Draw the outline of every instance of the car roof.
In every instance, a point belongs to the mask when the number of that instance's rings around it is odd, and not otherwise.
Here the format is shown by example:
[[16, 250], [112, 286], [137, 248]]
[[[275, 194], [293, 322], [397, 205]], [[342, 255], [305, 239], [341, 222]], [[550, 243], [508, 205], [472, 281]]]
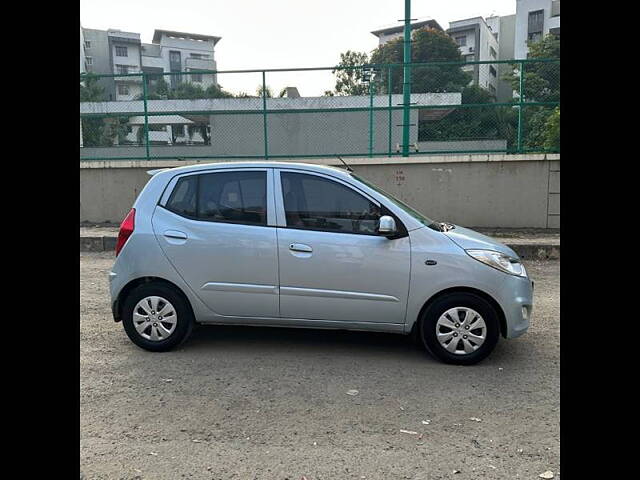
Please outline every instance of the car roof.
[[[239, 161], [235, 162], [224, 162], [202, 163], [188, 165], [162, 170], [164, 172], [171, 172], [171, 175], [194, 172], [204, 170], [235, 168], [288, 168], [299, 169], [322, 173], [337, 174], [340, 176], [349, 176], [349, 172], [346, 169], [332, 166], [297, 162], [261, 161]], [[149, 171], [150, 174], [160, 172], [160, 170]]]

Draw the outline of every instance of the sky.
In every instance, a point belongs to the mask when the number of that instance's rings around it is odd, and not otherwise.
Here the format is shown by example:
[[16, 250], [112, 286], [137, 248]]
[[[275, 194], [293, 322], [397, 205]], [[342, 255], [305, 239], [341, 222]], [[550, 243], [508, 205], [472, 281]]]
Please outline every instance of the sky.
[[[223, 37], [216, 46], [215, 55], [218, 70], [315, 67], [329, 67], [338, 63], [340, 53], [349, 50], [370, 52], [378, 46], [378, 39], [369, 32], [382, 27], [400, 25], [404, 14], [404, 0], [123, 0], [80, 0], [80, 21], [84, 28], [105, 29], [111, 28], [140, 33], [142, 42], [151, 44], [154, 28], [212, 35]], [[507, 15], [515, 13], [516, 0], [413, 0], [411, 17], [417, 19], [434, 18], [445, 30], [451, 21], [478, 16]], [[335, 78], [330, 71], [307, 73], [308, 72], [267, 73], [266, 82], [276, 94], [285, 86], [296, 86], [302, 96], [316, 96], [335, 86]], [[261, 73], [219, 75], [218, 81], [225, 89], [236, 93], [243, 91], [253, 94], [261, 83]]]

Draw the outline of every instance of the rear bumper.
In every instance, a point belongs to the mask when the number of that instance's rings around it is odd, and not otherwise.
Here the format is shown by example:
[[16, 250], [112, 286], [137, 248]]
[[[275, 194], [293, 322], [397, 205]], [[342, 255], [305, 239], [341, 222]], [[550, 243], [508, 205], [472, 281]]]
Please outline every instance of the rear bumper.
[[121, 319], [119, 311], [119, 304], [117, 300], [116, 300], [112, 302], [112, 315], [115, 322], [119, 322]]
[[110, 290], [111, 298], [111, 305], [112, 315], [115, 322], [117, 322], [121, 320], [119, 312], [119, 307], [118, 296], [119, 290], [114, 292], [114, 281], [117, 277], [116, 273], [110, 270], [109, 275]]

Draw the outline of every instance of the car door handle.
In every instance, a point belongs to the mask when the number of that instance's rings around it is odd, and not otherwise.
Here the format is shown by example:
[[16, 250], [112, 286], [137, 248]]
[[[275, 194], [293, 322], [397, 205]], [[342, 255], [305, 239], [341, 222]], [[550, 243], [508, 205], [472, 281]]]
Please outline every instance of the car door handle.
[[189, 237], [183, 232], [174, 230], [168, 230], [164, 232], [164, 236], [170, 238], [185, 240]]
[[289, 245], [289, 249], [293, 251], [310, 253], [313, 251], [311, 247], [307, 245], [299, 243], [293, 243]]

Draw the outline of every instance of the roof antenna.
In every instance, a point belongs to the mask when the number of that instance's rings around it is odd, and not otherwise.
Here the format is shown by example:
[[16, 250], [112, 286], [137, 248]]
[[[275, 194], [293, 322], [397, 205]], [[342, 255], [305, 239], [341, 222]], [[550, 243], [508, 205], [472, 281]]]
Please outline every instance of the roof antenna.
[[344, 164], [346, 168], [349, 172], [353, 172], [353, 170], [340, 156], [336, 155], [339, 160]]

